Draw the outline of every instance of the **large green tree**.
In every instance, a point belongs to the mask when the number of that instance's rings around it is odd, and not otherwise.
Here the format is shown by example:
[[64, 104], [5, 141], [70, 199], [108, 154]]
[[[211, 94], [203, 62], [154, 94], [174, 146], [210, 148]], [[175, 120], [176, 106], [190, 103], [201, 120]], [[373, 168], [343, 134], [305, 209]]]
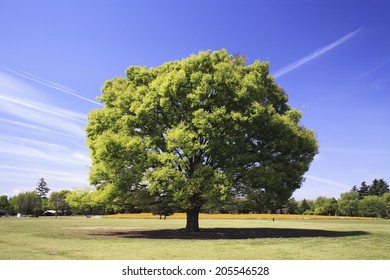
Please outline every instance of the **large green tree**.
[[210, 200], [223, 200], [232, 195], [247, 196], [257, 189], [260, 196], [274, 200], [279, 204], [284, 203], [301, 184], [318, 147], [314, 133], [300, 124], [301, 113], [288, 105], [288, 97], [270, 75], [268, 63], [257, 61], [248, 66], [242, 56], [231, 56], [223, 49], [215, 52], [202, 52], [180, 61], [173, 61], [154, 68], [133, 66], [127, 69], [125, 78], [119, 77], [105, 82], [100, 99], [105, 108], [92, 111], [88, 114], [87, 137], [92, 159], [90, 182], [100, 188], [111, 185], [130, 194], [146, 188], [151, 194], [172, 197], [172, 202], [187, 213], [187, 231], [199, 231], [198, 217], [203, 205]]

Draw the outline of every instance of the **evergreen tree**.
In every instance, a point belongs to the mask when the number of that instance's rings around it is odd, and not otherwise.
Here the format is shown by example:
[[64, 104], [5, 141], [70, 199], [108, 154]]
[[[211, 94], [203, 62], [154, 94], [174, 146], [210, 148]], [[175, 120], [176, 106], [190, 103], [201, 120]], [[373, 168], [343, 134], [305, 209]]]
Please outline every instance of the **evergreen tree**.
[[38, 197], [38, 202], [36, 207], [35, 216], [37, 217], [41, 215], [42, 209], [42, 199], [45, 198], [46, 198], [46, 194], [48, 193], [50, 189], [47, 187], [47, 183], [45, 182], [44, 178], [40, 178], [37, 186], [35, 190], [36, 193]]
[[366, 196], [370, 195], [370, 186], [367, 185], [365, 181], [364, 180], [361, 184], [361, 185], [358, 191], [359, 195], [360, 200], [361, 199], [365, 197]]
[[359, 191], [359, 188], [355, 185], [354, 185], [351, 190], [351, 192], [356, 193], [360, 192]]
[[306, 199], [304, 199], [298, 203], [298, 207], [300, 215], [301, 214], [303, 214], [311, 208]]
[[381, 196], [386, 193], [389, 192], [389, 185], [382, 179], [374, 179], [372, 185], [370, 185], [369, 191], [370, 195], [379, 196]]

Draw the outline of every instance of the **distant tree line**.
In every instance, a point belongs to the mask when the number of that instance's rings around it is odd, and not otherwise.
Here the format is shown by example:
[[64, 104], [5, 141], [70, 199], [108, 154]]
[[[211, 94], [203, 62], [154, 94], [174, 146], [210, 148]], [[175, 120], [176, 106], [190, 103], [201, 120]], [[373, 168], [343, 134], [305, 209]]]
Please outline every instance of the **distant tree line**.
[[292, 197], [286, 206], [286, 211], [291, 214], [326, 215], [355, 216], [367, 217], [390, 218], [390, 194], [389, 185], [382, 179], [375, 179], [370, 186], [366, 182], [362, 182], [360, 187], [355, 186], [348, 192], [342, 193], [339, 199], [332, 198], [328, 198], [321, 196], [314, 200], [309, 200], [303, 199], [302, 201], [296, 202]]
[[[132, 213], [149, 212], [162, 218], [183, 210], [174, 207], [169, 196], [165, 195], [151, 195], [146, 191], [139, 191], [132, 193], [125, 193], [119, 194], [108, 187], [103, 190], [96, 190], [92, 188], [75, 188], [71, 190], [63, 190], [56, 192], [51, 192], [50, 197], [46, 197], [48, 189], [42, 177], [34, 191], [21, 193], [13, 197], [0, 196], [0, 208], [12, 214], [20, 213], [26, 215], [40, 215], [47, 210], [53, 210], [60, 215], [100, 215], [118, 213]], [[207, 213], [270, 213], [338, 216], [356, 216], [367, 217], [390, 218], [390, 192], [389, 185], [382, 179], [376, 179], [369, 185], [363, 181], [359, 187], [355, 186], [348, 192], [342, 193], [338, 199], [320, 196], [313, 200], [307, 199], [296, 201], [293, 197], [283, 202], [270, 200], [264, 195], [254, 194], [255, 199], [248, 197], [241, 197], [237, 196], [228, 198], [224, 203], [211, 201], [203, 207], [202, 212]]]

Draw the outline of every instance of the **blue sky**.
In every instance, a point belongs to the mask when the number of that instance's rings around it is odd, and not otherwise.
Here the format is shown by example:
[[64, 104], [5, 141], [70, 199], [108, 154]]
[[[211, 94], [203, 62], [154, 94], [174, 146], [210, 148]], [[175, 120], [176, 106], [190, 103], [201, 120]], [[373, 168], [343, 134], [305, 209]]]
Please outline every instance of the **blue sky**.
[[302, 125], [315, 130], [321, 148], [306, 175], [306, 182], [294, 194], [295, 199], [312, 198], [319, 196], [336, 197], [364, 181], [371, 182], [375, 177], [390, 181], [390, 109], [390, 1], [277, 1], [172, 1], [77, 1], [34, 1], [2, 0], [0, 12], [0, 194], [12, 195], [34, 189], [39, 178], [44, 177], [52, 191], [88, 186], [89, 154], [85, 139], [86, 114], [92, 109], [103, 107], [96, 99], [105, 80], [124, 75], [125, 69], [131, 65], [157, 66], [167, 61], [181, 59], [199, 51], [225, 48], [231, 53], [238, 52], [248, 57], [248, 64], [257, 59], [270, 61], [270, 70], [277, 82], [288, 93], [291, 106], [303, 111]]

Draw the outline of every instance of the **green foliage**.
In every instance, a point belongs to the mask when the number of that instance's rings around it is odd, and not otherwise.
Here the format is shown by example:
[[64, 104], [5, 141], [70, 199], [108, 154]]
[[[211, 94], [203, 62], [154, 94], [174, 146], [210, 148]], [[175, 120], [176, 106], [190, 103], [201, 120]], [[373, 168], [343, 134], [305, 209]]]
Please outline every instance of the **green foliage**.
[[353, 191], [358, 193], [359, 194], [359, 198], [363, 198], [366, 196], [381, 196], [384, 194], [389, 192], [390, 190], [389, 186], [385, 180], [381, 179], [374, 179], [371, 185], [367, 185], [366, 182], [362, 182], [361, 185], [359, 189], [355, 186], [353, 187]]
[[357, 216], [358, 214], [359, 202], [358, 204], [359, 198], [359, 194], [351, 191], [351, 192], [342, 193], [339, 200], [338, 201], [338, 211], [341, 215], [350, 216]]
[[287, 203], [286, 205], [286, 209], [288, 214], [299, 214], [299, 208], [298, 203], [294, 198], [290, 198]]
[[111, 183], [103, 188], [98, 189], [100, 190], [95, 191], [93, 197], [97, 207], [101, 209], [100, 212], [105, 214], [112, 213], [131, 213], [146, 212], [150, 212], [150, 207], [149, 207], [153, 200], [149, 193], [144, 189], [129, 191], [124, 190], [115, 188]]
[[37, 182], [37, 186], [35, 190], [37, 195], [41, 198], [46, 197], [46, 195], [49, 191], [50, 190], [47, 186], [47, 184], [44, 179], [45, 178], [40, 178], [38, 184]]
[[17, 195], [11, 198], [9, 202], [11, 206], [13, 214], [14, 213], [20, 213], [26, 215], [35, 213], [35, 212], [37, 208], [39, 198], [34, 190], [30, 192], [24, 192]]
[[63, 215], [66, 215], [66, 212], [69, 211], [69, 206], [66, 200], [67, 195], [71, 192], [68, 190], [62, 190], [58, 192], [52, 192], [49, 199], [48, 203], [50, 208], [63, 213]]
[[299, 212], [297, 213], [302, 214], [303, 214], [310, 210], [311, 208], [310, 201], [308, 201], [305, 199], [304, 199], [298, 202], [298, 208]]
[[368, 186], [366, 182], [362, 182], [360, 188], [354, 186], [350, 192], [342, 194], [339, 201], [339, 211], [341, 215], [358, 216], [356, 215], [371, 217], [383, 217], [381, 218], [389, 217], [389, 208], [390, 192], [389, 186], [384, 179], [374, 179], [371, 185]]
[[385, 193], [382, 197], [383, 202], [386, 214], [386, 217], [389, 218], [390, 218], [390, 192], [386, 192], [388, 193]]
[[366, 196], [370, 195], [370, 186], [367, 185], [365, 181], [364, 180], [361, 184], [361, 185], [358, 191], [360, 199], [361, 198], [362, 198]]
[[[40, 178], [36, 188], [35, 191], [38, 197], [38, 201], [35, 213], [35, 216], [39, 217], [42, 213], [43, 203], [47, 203], [46, 196], [50, 189], [47, 187], [47, 183], [45, 182], [44, 178]], [[44, 199], [46, 200], [43, 200]]]
[[65, 199], [66, 203], [70, 206], [73, 214], [83, 215], [88, 214], [92, 214], [92, 210], [95, 205], [95, 203], [93, 199], [93, 193], [94, 193], [92, 188], [75, 188], [67, 194]]
[[360, 216], [369, 217], [378, 217], [378, 218], [387, 216], [386, 215], [386, 206], [383, 199], [381, 197], [375, 196], [366, 196], [362, 199], [358, 201], [359, 204], [358, 213]]
[[159, 194], [158, 196], [154, 197], [152, 202], [150, 204], [150, 212], [154, 215], [159, 215], [161, 220], [163, 215], [165, 220], [167, 218], [166, 217], [171, 215], [175, 212], [175, 208], [172, 204], [172, 198], [168, 196], [164, 195], [160, 196]]
[[321, 196], [319, 196], [314, 202], [313, 206], [314, 210], [314, 214], [319, 215], [336, 215], [338, 206], [337, 201], [335, 198], [328, 198]]
[[356, 193], [358, 193], [359, 190], [357, 186], [355, 185], [354, 185], [351, 190], [351, 192]]
[[1, 195], [3, 196], [0, 196], [0, 209], [6, 210], [10, 210], [10, 204], [8, 198], [9, 197], [5, 195]]
[[370, 195], [378, 196], [382, 196], [384, 194], [389, 192], [390, 191], [389, 186], [383, 179], [374, 179], [371, 186], [370, 187]]
[[93, 164], [90, 174], [90, 182], [100, 188], [111, 185], [125, 193], [146, 188], [151, 194], [168, 195], [177, 206], [187, 211], [198, 212], [208, 200], [226, 200], [228, 196], [234, 194], [249, 195], [254, 190], [260, 190], [277, 203], [286, 202], [296, 188], [300, 187], [303, 177], [318, 149], [314, 133], [300, 125], [301, 112], [289, 107], [287, 96], [269, 74], [268, 63], [257, 61], [247, 67], [241, 56], [231, 56], [224, 50], [212, 52], [202, 52], [180, 61], [169, 62], [155, 68], [133, 66], [127, 69], [125, 78], [115, 78], [105, 83], [100, 101], [104, 102], [105, 108], [90, 112], [88, 116], [87, 137]]

